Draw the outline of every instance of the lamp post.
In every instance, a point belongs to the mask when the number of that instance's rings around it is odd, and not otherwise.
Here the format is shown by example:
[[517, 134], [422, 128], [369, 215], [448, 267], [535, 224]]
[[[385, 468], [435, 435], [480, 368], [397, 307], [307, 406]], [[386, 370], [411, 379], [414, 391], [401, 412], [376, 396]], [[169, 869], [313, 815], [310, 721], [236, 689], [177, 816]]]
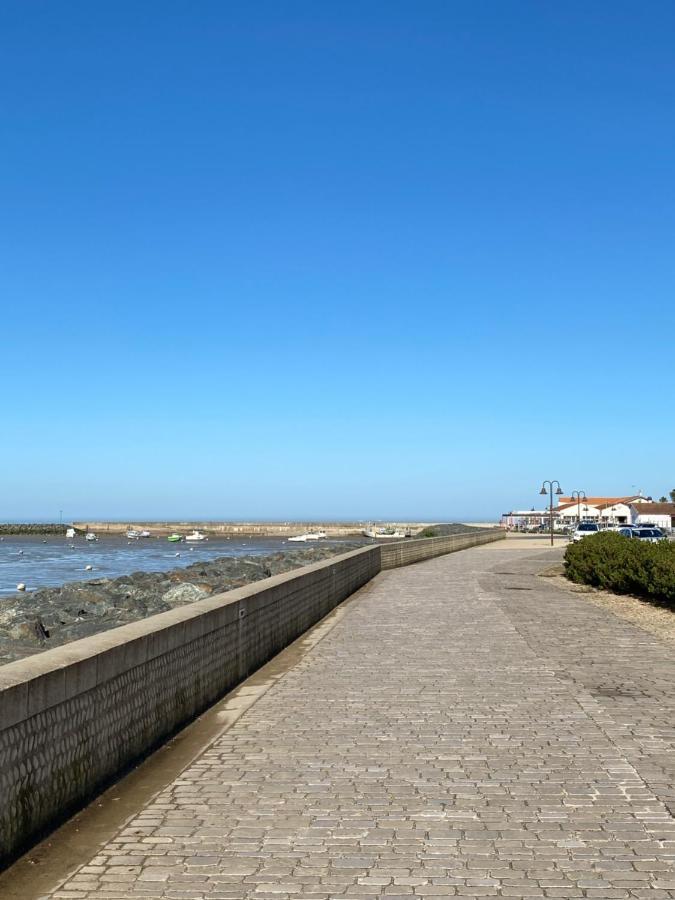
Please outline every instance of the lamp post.
[[550, 536], [551, 546], [554, 547], [554, 534], [553, 511], [553, 504], [554, 486], [557, 486], [555, 493], [557, 495], [562, 495], [563, 491], [558, 480], [544, 480], [539, 494], [546, 496], [545, 495], [550, 492], [550, 507], [549, 511], [550, 517]]
[[584, 490], [580, 491], [573, 491], [571, 495], [572, 499], [576, 499], [578, 508], [578, 526], [581, 522], [580, 514], [581, 512], [581, 500], [587, 501], [587, 497]]

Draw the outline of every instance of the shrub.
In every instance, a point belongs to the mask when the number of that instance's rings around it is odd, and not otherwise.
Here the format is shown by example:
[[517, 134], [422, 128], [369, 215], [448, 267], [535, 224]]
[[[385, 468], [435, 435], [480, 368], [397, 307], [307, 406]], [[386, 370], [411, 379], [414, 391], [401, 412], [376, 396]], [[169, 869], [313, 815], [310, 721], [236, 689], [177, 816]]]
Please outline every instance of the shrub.
[[565, 574], [570, 580], [621, 593], [629, 593], [644, 597], [656, 603], [675, 607], [675, 545], [666, 541], [653, 544], [625, 537], [614, 532], [605, 532], [590, 536], [568, 546], [565, 555]]

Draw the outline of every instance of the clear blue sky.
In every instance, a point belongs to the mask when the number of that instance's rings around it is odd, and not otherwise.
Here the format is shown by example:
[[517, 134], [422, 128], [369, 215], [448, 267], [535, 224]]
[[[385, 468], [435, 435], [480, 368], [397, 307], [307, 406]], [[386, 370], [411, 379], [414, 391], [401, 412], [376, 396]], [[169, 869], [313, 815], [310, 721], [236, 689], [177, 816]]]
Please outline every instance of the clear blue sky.
[[657, 495], [674, 487], [675, 7], [671, 2], [540, 2], [536, 0], [365, 0], [361, 2], [249, 2], [6, 0], [0, 5], [0, 289], [2, 293], [2, 415], [0, 519], [107, 517], [325, 517], [479, 519], [538, 502], [541, 479], [558, 477], [566, 491], [621, 494], [635, 486]]

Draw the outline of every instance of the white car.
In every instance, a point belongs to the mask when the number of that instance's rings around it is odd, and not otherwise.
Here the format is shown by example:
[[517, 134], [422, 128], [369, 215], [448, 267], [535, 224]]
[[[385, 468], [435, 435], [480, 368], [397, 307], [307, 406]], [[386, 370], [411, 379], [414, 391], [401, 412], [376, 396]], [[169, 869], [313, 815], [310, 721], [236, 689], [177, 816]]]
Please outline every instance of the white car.
[[583, 522], [578, 524], [572, 536], [573, 541], [578, 541], [592, 534], [599, 533], [600, 529], [597, 523]]

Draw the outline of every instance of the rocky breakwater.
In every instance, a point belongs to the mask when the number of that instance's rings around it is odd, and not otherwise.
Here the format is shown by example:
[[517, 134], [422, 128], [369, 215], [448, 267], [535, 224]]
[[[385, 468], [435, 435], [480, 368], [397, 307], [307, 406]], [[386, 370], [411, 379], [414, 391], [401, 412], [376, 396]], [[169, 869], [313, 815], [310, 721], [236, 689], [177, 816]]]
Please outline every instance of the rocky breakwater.
[[67, 531], [68, 526], [64, 524], [34, 523], [21, 523], [17, 524], [5, 523], [0, 523], [0, 535], [9, 535], [13, 536], [18, 535], [65, 535]]
[[338, 545], [320, 545], [298, 551], [259, 556], [224, 557], [161, 573], [139, 572], [113, 579], [94, 579], [83, 582], [66, 583], [60, 587], [41, 589], [33, 593], [14, 595], [0, 600], [0, 665], [94, 634], [107, 630], [202, 599], [212, 594], [228, 591], [353, 549], [358, 543], [344, 543]]

